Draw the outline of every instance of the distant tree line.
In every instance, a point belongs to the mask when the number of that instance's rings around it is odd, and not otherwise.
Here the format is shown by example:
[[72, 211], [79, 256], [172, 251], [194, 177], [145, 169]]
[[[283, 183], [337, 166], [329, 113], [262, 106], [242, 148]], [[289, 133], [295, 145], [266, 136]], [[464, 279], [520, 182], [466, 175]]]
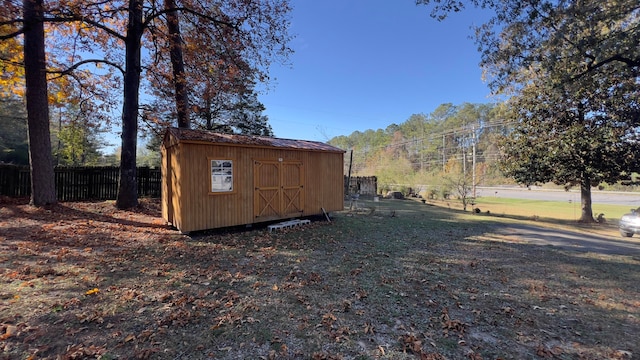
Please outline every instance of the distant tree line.
[[[103, 150], [106, 145], [103, 135], [106, 131], [100, 124], [83, 117], [69, 118], [69, 113], [54, 114], [54, 119], [50, 124], [51, 149], [54, 166], [118, 166], [119, 160], [119, 152], [117, 148], [111, 153], [105, 153]], [[10, 98], [0, 98], [0, 164], [29, 165], [29, 150], [27, 132], [27, 122], [24, 101], [16, 97]], [[160, 165], [159, 147], [152, 150], [145, 148], [138, 149], [138, 166], [148, 166], [155, 167]], [[149, 143], [149, 146], [157, 146], [158, 144]]]
[[421, 184], [429, 184], [433, 187], [448, 188], [447, 181], [452, 180], [444, 178], [442, 174], [455, 175], [455, 177], [469, 177], [470, 187], [475, 173], [475, 183], [492, 184], [511, 182], [499, 172], [498, 161], [500, 156], [498, 139], [508, 133], [512, 125], [505, 121], [501, 113], [502, 106], [491, 104], [475, 104], [467, 103], [455, 105], [449, 103], [441, 105], [430, 114], [414, 114], [401, 124], [391, 124], [384, 129], [357, 131], [347, 136], [339, 136], [332, 139], [328, 143], [353, 153], [353, 162], [347, 159], [345, 167], [351, 166], [353, 176], [378, 176], [379, 189], [390, 189], [395, 184], [419, 188]]

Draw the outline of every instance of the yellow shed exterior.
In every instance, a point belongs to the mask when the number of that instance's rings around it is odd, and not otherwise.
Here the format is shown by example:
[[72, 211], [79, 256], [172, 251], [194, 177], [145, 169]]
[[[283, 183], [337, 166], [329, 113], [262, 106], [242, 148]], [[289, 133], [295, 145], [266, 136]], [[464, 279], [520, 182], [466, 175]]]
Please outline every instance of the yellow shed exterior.
[[343, 150], [318, 142], [237, 135], [219, 134], [205, 131], [170, 128], [165, 135], [162, 147], [162, 215], [165, 220], [184, 233], [201, 230], [241, 225], [322, 214], [324, 208], [326, 212], [343, 210], [344, 206]]

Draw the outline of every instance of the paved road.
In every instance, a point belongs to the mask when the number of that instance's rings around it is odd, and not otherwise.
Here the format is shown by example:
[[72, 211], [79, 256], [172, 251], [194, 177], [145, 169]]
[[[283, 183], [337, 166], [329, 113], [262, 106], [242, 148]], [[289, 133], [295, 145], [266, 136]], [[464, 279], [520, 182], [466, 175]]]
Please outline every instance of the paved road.
[[[571, 191], [540, 189], [533, 187], [530, 191], [525, 188], [509, 187], [478, 187], [475, 195], [485, 197], [495, 197], [540, 200], [578, 202], [580, 202], [580, 194], [579, 190], [571, 190]], [[604, 204], [625, 205], [631, 208], [636, 208], [640, 207], [640, 193], [607, 192], [594, 190], [592, 193], [592, 202], [596, 204]]]
[[535, 245], [549, 245], [566, 250], [585, 252], [591, 252], [614, 255], [623, 255], [636, 256], [640, 257], [640, 240], [636, 234], [632, 239], [595, 234], [588, 234], [566, 230], [555, 229], [526, 224], [510, 224], [496, 230], [496, 233], [510, 238], [514, 238]]
[[[551, 245], [566, 250], [636, 256], [640, 257], [640, 235], [636, 235], [632, 238], [624, 238], [618, 235], [612, 236], [597, 234], [591, 234], [541, 227], [529, 224], [511, 224], [497, 230], [498, 234], [536, 245]], [[477, 187], [476, 196], [557, 201], [580, 202], [580, 193], [578, 189], [570, 191], [541, 189], [533, 187], [529, 190], [525, 188], [509, 187]], [[631, 208], [640, 208], [640, 193], [632, 193], [592, 191], [592, 203], [601, 204], [625, 205]]]

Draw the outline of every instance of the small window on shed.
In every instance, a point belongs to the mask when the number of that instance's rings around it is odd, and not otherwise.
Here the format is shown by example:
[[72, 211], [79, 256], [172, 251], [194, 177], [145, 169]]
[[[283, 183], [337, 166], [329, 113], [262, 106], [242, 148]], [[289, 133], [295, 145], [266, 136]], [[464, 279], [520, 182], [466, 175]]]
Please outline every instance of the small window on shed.
[[210, 160], [211, 172], [211, 192], [215, 193], [226, 192], [233, 192], [233, 186], [234, 182], [233, 173], [233, 160]]

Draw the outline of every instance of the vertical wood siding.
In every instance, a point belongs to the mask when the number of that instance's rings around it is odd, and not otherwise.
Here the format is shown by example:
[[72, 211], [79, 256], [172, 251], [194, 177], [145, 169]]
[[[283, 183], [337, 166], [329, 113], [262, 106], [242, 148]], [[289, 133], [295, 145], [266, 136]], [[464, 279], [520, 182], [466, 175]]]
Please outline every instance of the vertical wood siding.
[[161, 191], [161, 210], [162, 216], [168, 223], [172, 224], [174, 223], [173, 214], [174, 216], [173, 206], [173, 202], [169, 199], [172, 195], [172, 185], [170, 181], [172, 173], [169, 172], [170, 167], [169, 165], [171, 152], [163, 145], [161, 148], [161, 172], [162, 176]]
[[[341, 211], [344, 205], [343, 182], [343, 154], [335, 152], [308, 151], [273, 148], [247, 147], [234, 145], [191, 143], [186, 142], [171, 146], [163, 151], [163, 217], [183, 232], [193, 231], [239, 225], [294, 216], [305, 216], [322, 214], [322, 207], [327, 211]], [[233, 160], [234, 189], [233, 193], [210, 193], [211, 179], [210, 159]], [[284, 207], [278, 210], [267, 206], [271, 196], [277, 197]], [[255, 201], [257, 196], [256, 183], [260, 183], [264, 196]]]
[[302, 215], [305, 211], [305, 184], [303, 163], [299, 160], [294, 162], [283, 162], [281, 165], [281, 170], [280, 177], [282, 190], [281, 203], [281, 212], [283, 217], [293, 217]]
[[267, 220], [279, 217], [281, 197], [280, 175], [280, 163], [276, 160], [254, 160], [253, 171], [253, 182], [254, 194], [253, 203], [254, 207], [253, 214], [256, 219], [262, 219]]

